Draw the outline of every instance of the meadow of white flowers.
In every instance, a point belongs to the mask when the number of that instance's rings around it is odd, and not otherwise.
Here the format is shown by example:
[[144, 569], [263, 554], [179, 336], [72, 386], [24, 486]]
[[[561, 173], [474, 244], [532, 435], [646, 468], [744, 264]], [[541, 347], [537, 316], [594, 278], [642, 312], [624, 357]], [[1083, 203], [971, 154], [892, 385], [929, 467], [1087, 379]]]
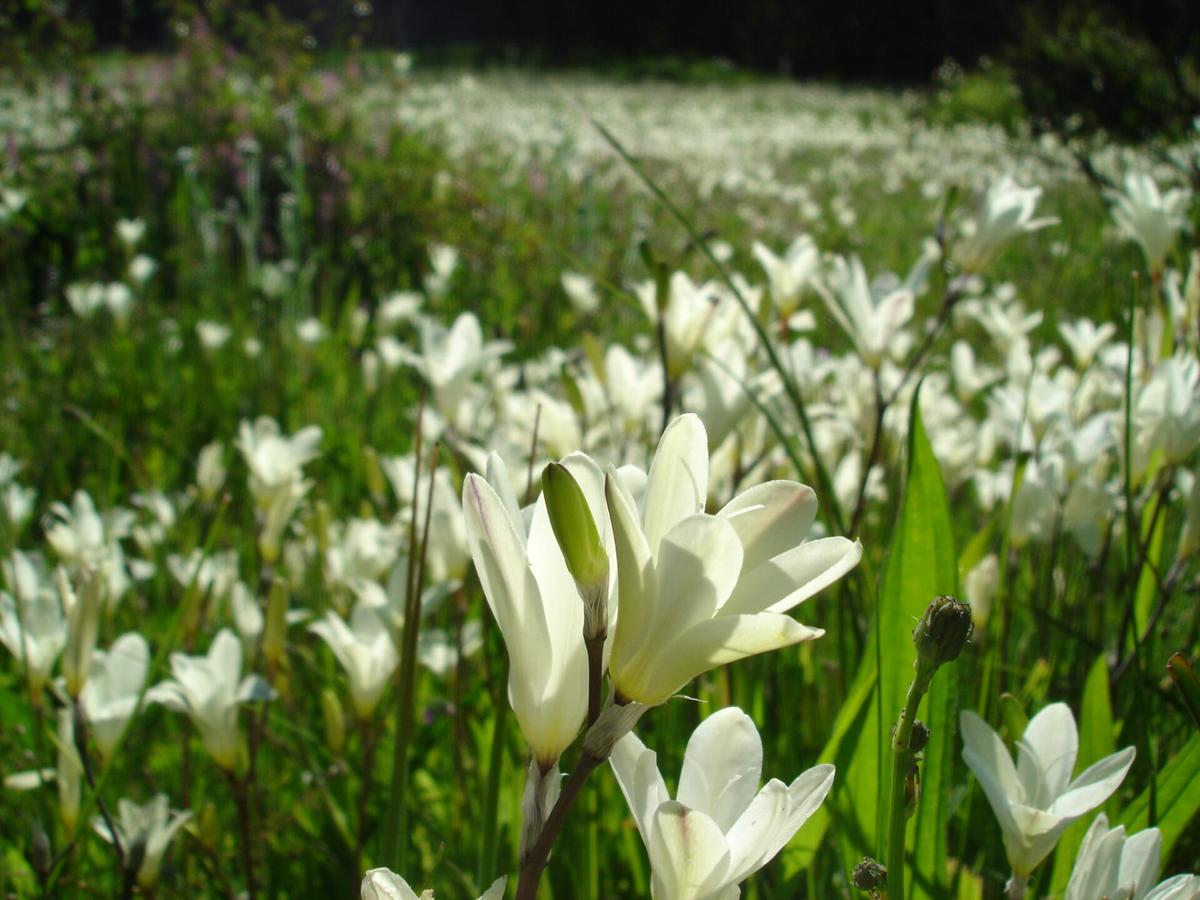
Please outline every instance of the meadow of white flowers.
[[[1111, 217], [1098, 248], [1069, 246], [1043, 191], [1085, 191], [1071, 147], [976, 126], [937, 129], [920, 121], [913, 96], [786, 85], [701, 88], [477, 75], [416, 78], [403, 93], [376, 86], [349, 100], [360, 116], [394, 118], [447, 152], [439, 192], [484, 167], [512, 185], [539, 178], [635, 192], [643, 226], [657, 188], [728, 208], [752, 230], [742, 247], [720, 234], [693, 234], [691, 255], [671, 258], [654, 239], [613, 250], [625, 278], [550, 258], [577, 341], [535, 351], [492, 319], [486, 302], [456, 298], [464, 255], [452, 242], [430, 240], [424, 280], [334, 313], [303, 308], [307, 237], [238, 272], [287, 314], [264, 322], [240, 311], [189, 313], [149, 298], [172, 254], [153, 255], [141, 210], [125, 210], [117, 231], [127, 268], [35, 299], [29, 316], [7, 298], [5, 381], [58, 377], [29, 360], [56, 354], [77, 373], [99, 364], [208, 373], [173, 383], [165, 402], [202, 410], [206, 388], [244, 376], [243, 415], [189, 450], [186, 482], [159, 482], [131, 437], [107, 432], [105, 408], [72, 412], [103, 478], [50, 496], [35, 489], [58, 478], [51, 456], [0, 434], [1, 667], [0, 881], [6, 896], [324, 896], [439, 897], [651, 896], [663, 900], [798, 896], [1200, 898], [1195, 818], [1200, 806], [1200, 720], [1164, 667], [1186, 683], [1200, 625], [1200, 265], [1193, 196], [1178, 173], [1200, 164], [1200, 138], [1160, 154], [1106, 147], [1091, 160], [1110, 186], [1094, 195]], [[1045, 302], [1056, 290], [1013, 259], [1097, 256], [1136, 245], [1139, 262], [1091, 315]], [[0, 125], [22, 152], [70, 139], [69, 105], [48, 94], [7, 98]], [[903, 259], [871, 257], [876, 218], [923, 223]], [[0, 232], [39, 201], [18, 167], [0, 174]], [[385, 408], [409, 426], [384, 448], [369, 445], [360, 410]], [[242, 206], [197, 227], [236, 236], [250, 214]], [[302, 396], [337, 381], [318, 409]], [[687, 242], [687, 212], [670, 240]]]

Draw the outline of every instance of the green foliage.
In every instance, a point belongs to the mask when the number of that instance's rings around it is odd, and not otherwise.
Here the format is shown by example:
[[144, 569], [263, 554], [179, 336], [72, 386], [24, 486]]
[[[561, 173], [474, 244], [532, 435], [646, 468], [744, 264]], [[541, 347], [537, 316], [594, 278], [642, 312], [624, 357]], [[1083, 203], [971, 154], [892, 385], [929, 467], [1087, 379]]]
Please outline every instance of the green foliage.
[[1008, 66], [989, 63], [965, 72], [952, 63], [940, 68], [936, 92], [921, 113], [928, 122], [944, 125], [979, 123], [1000, 126], [1011, 134], [1018, 133], [1027, 121], [1027, 115], [1011, 70]]
[[1188, 3], [1164, 4], [1164, 24], [1154, 35], [1141, 30], [1106, 4], [1077, 0], [1062, 6], [1056, 15], [1042, 15], [1027, 9], [1018, 40], [1008, 56], [1024, 103], [1037, 127], [1068, 135], [1087, 135], [1102, 131], [1125, 141], [1143, 141], [1162, 136], [1176, 140], [1188, 133], [1200, 98], [1200, 72], [1197, 68], [1200, 33], [1189, 22]]

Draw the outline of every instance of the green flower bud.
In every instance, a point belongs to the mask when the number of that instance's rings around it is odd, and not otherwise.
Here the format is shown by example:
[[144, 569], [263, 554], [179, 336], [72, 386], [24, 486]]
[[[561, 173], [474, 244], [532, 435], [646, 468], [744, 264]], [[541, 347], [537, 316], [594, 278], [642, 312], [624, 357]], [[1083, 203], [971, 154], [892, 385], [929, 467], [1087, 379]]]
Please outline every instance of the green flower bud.
[[957, 659], [973, 632], [973, 621], [969, 605], [949, 596], [939, 596], [932, 601], [914, 631], [913, 636], [918, 655], [917, 664], [918, 671], [925, 670], [928, 680], [939, 666]]
[[607, 628], [607, 596], [609, 569], [608, 558], [595, 522], [582, 489], [566, 467], [553, 461], [545, 469], [542, 476], [543, 492], [552, 528], [569, 570], [585, 603], [585, 639], [605, 635]]
[[342, 706], [336, 692], [327, 687], [320, 695], [321, 706], [326, 742], [333, 754], [340, 754], [345, 744], [346, 736], [345, 718]]
[[262, 650], [264, 657], [272, 668], [276, 667], [285, 649], [286, 635], [286, 616], [289, 604], [288, 589], [285, 580], [278, 578], [272, 583], [268, 598], [266, 619], [262, 641]]

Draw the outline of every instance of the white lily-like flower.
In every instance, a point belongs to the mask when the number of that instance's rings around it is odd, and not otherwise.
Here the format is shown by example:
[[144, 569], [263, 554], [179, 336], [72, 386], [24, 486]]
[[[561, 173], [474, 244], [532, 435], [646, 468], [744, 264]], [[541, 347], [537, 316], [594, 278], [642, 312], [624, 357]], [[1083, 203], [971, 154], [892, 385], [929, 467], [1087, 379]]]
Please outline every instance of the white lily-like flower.
[[833, 783], [834, 766], [821, 765], [804, 772], [788, 785], [774, 778], [759, 790], [763, 753], [761, 738], [751, 719], [739, 708], [726, 708], [706, 718], [692, 734], [686, 749], [676, 799], [672, 800], [657, 766], [656, 755], [633, 734], [626, 735], [616, 745], [609, 759], [650, 857], [652, 872], [651, 894], [657, 900], [733, 900], [740, 895], [738, 885], [773, 859], [821, 804]]
[[635, 286], [635, 293], [649, 320], [656, 325], [661, 321], [665, 339], [668, 371], [672, 380], [681, 377], [690, 367], [695, 354], [703, 348], [711, 346], [729, 333], [735, 322], [736, 308], [732, 302], [724, 302], [720, 291], [710, 282], [697, 285], [685, 272], [676, 272], [670, 277], [666, 299], [659, 298], [655, 281], [648, 281]]
[[97, 650], [92, 657], [91, 672], [79, 696], [94, 741], [103, 758], [110, 757], [127, 722], [134, 712], [148, 672], [150, 653], [148, 644], [140, 634], [133, 632], [122, 635], [115, 641], [107, 652]]
[[461, 313], [449, 329], [428, 317], [418, 321], [421, 349], [419, 355], [402, 346], [396, 346], [393, 351], [398, 361], [406, 363], [418, 371], [431, 388], [436, 407], [449, 422], [458, 423], [460, 409], [472, 379], [489, 362], [512, 349], [510, 343], [502, 341], [485, 341], [479, 321], [471, 312]]
[[708, 442], [699, 417], [689, 414], [676, 418], [664, 432], [654, 458], [639, 508], [616, 473], [610, 471], [605, 487], [617, 558], [619, 610], [609, 666], [618, 699], [657, 706], [698, 675], [724, 663], [822, 636], [824, 632], [801, 624], [783, 614], [848, 572], [861, 559], [862, 545], [838, 536], [802, 543], [815, 518], [817, 501], [811, 489], [795, 482], [778, 481], [763, 483], [735, 497], [716, 516], [704, 514], [708, 483]]
[[223, 486], [226, 478], [226, 470], [223, 459], [224, 451], [223, 444], [217, 440], [204, 446], [198, 455], [196, 469], [196, 487], [202, 500], [207, 504], [213, 501]]
[[240, 424], [236, 444], [250, 471], [250, 489], [259, 506], [267, 506], [270, 496], [301, 480], [303, 466], [318, 455], [322, 432], [318, 426], [308, 426], [290, 437], [283, 435], [277, 422], [267, 416], [261, 416], [252, 423], [244, 419]]
[[1162, 194], [1151, 176], [1143, 172], [1129, 172], [1125, 178], [1123, 191], [1110, 191], [1107, 196], [1113, 205], [1112, 214], [1122, 234], [1140, 245], [1146, 257], [1148, 267], [1152, 273], [1159, 273], [1179, 234], [1188, 227], [1187, 213], [1192, 194], [1185, 188], [1175, 188]]
[[833, 317], [851, 339], [863, 360], [873, 369], [878, 369], [904, 327], [912, 318], [915, 306], [914, 292], [905, 285], [890, 286], [877, 284], [874, 288], [868, 281], [863, 265], [857, 257], [835, 257], [829, 277], [829, 288], [819, 292]]
[[561, 274], [560, 279], [563, 290], [575, 311], [581, 314], [589, 314], [599, 309], [600, 301], [593, 279], [588, 275], [575, 272], [566, 271]]
[[[502, 461], [494, 452], [488, 459], [487, 480], [471, 473], [464, 482], [463, 501], [470, 550], [491, 611], [505, 640], [510, 661], [508, 697], [523, 734], [543, 772], [548, 772], [576, 736], [587, 712], [588, 675], [583, 635], [584, 607], [553, 532], [544, 497], [539, 497], [527, 527]], [[588, 497], [594, 521], [599, 521], [601, 476], [595, 463], [579, 453], [562, 460]]]
[[14, 549], [11, 559], [4, 561], [1, 568], [10, 592], [0, 591], [0, 640], [26, 669], [34, 695], [39, 696], [67, 642], [68, 624], [60, 598], [38, 558]]
[[978, 215], [963, 223], [963, 236], [953, 247], [953, 256], [967, 272], [979, 272], [988, 265], [1002, 247], [1016, 236], [1059, 223], [1056, 217], [1034, 218], [1036, 206], [1042, 192], [1040, 187], [1025, 188], [1019, 185], [1011, 175], [1005, 175], [992, 183], [986, 191]]
[[[426, 889], [418, 895], [402, 877], [386, 868], [378, 868], [367, 871], [361, 885], [361, 900], [434, 900], [433, 889]], [[501, 876], [477, 900], [503, 900], [507, 878]]]
[[812, 238], [804, 233], [795, 239], [782, 256], [778, 256], [762, 243], [755, 241], [751, 251], [766, 273], [770, 286], [771, 294], [780, 315], [786, 318], [796, 310], [805, 290], [811, 287], [818, 274], [820, 263], [820, 252]]
[[333, 611], [328, 612], [324, 618], [309, 626], [309, 630], [321, 637], [328, 645], [346, 672], [350, 685], [351, 700], [359, 719], [367, 719], [375, 708], [399, 661], [394, 639], [382, 614], [361, 599], [355, 606], [349, 625]]
[[1161, 835], [1157, 828], [1149, 828], [1127, 838], [1123, 825], [1109, 830], [1107, 817], [1102, 813], [1094, 820], [1081, 843], [1063, 900], [1094, 900], [1099, 897], [1108, 900], [1143, 900], [1154, 885], [1160, 869]]
[[[165, 793], [159, 793], [148, 803], [140, 805], [123, 798], [118, 801], [117, 820], [114, 825], [122, 847], [128, 850], [136, 846], [142, 847], [142, 860], [137, 873], [138, 884], [144, 888], [152, 888], [158, 881], [165, 853], [176, 834], [192, 817], [191, 811], [171, 813], [169, 807], [169, 798]], [[93, 827], [102, 838], [111, 843], [114, 839], [107, 825], [99, 816], [93, 820]]]
[[73, 495], [70, 507], [60, 502], [50, 505], [52, 517], [47, 524], [46, 539], [60, 559], [75, 572], [87, 569], [101, 573], [106, 589], [106, 599], [110, 606], [116, 604], [128, 588], [131, 582], [120, 540], [128, 535], [135, 518], [132, 511], [122, 508], [114, 508], [102, 514], [98, 512], [92, 499], [87, 492], [80, 490]]
[[1016, 766], [999, 735], [971, 710], [961, 713], [961, 726], [964, 742], [963, 758], [981, 784], [1000, 825], [1008, 858], [1016, 880], [1024, 880], [1052, 851], [1062, 833], [1075, 821], [1105, 801], [1120, 785], [1133, 762], [1135, 750], [1131, 747], [1102, 759], [1071, 780], [1078, 750], [1078, 731], [1069, 706], [1055, 702], [1034, 715], [1019, 742]]
[[267, 561], [272, 563], [278, 556], [283, 532], [313, 483], [303, 478], [302, 466], [318, 455], [322, 431], [318, 426], [308, 426], [290, 437], [284, 436], [275, 420], [262, 416], [252, 424], [244, 419], [241, 423], [236, 443], [250, 471], [249, 485], [263, 526], [259, 538], [260, 550]]
[[191, 656], [176, 652], [170, 658], [173, 678], [156, 685], [147, 693], [147, 699], [188, 715], [200, 733], [205, 746], [219, 766], [232, 771], [238, 762], [240, 739], [237, 714], [240, 703], [269, 698], [272, 692], [262, 677], [252, 674], [242, 678], [242, 647], [236, 636], [229, 629], [220, 629], [206, 656]]

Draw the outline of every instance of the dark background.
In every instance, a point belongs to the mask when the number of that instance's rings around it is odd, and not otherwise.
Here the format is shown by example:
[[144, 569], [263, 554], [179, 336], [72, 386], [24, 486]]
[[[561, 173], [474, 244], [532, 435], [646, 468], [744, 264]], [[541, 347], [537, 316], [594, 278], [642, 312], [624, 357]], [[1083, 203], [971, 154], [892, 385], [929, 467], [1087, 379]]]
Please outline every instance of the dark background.
[[[1200, 0], [1149, 0], [1099, 3], [1062, 0], [1023, 3], [1000, 0], [915, 0], [891, 3], [862, 0], [827, 2], [676, 0], [399, 0], [354, 3], [350, 0], [280, 0], [274, 3], [244, 2], [235, 6], [262, 13], [273, 7], [285, 18], [306, 22], [319, 47], [336, 50], [352, 37], [363, 46], [443, 53], [460, 62], [516, 61], [550, 66], [607, 64], [643, 57], [720, 58], [739, 68], [778, 74], [866, 81], [923, 82], [947, 57], [969, 66], [985, 55], [1001, 54], [1028, 32], [1051, 28], [1068, 8], [1094, 12], [1174, 54], [1195, 52]], [[210, 13], [211, 3], [173, 3], [160, 0], [79, 0], [66, 6], [89, 23], [97, 47], [143, 51], [169, 48], [173, 21], [194, 12]], [[216, 4], [228, 12], [231, 3]]]

